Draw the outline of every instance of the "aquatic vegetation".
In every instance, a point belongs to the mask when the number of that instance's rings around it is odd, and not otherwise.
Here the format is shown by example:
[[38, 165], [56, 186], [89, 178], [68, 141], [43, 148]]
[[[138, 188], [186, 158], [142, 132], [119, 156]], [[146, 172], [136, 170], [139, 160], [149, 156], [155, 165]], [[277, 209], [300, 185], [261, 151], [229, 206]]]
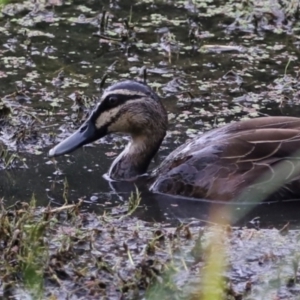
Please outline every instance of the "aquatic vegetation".
[[[103, 210], [121, 201], [99, 175], [94, 183], [91, 174], [107, 169], [111, 159], [127, 142], [127, 137], [114, 137], [101, 140], [104, 150], [89, 149], [88, 159], [79, 158], [81, 166], [72, 170], [73, 156], [65, 157], [59, 165], [46, 158], [47, 147], [58, 142], [76, 129], [93, 107], [102, 88], [103, 74], [107, 74], [107, 84], [121, 79], [137, 77], [143, 65], [148, 69], [147, 81], [162, 98], [167, 109], [170, 126], [158, 158], [159, 160], [184, 141], [200, 133], [236, 120], [267, 115], [284, 115], [299, 116], [299, 1], [289, 0], [235, 1], [192, 0], [162, 1], [138, 0], [129, 4], [125, 1], [111, 1], [101, 7], [98, 1], [75, 3], [69, 0], [37, 1], [12, 1], [2, 6], [0, 14], [0, 78], [1, 82], [0, 109], [0, 197], [5, 196], [6, 205], [1, 208], [0, 219], [1, 240], [0, 293], [3, 297], [27, 293], [42, 298], [66, 298], [71, 295], [87, 299], [98, 299], [99, 295], [126, 299], [157, 299], [157, 294], [162, 299], [203, 299], [201, 282], [221, 297], [225, 296], [229, 299], [284, 299], [298, 297], [299, 286], [298, 231], [282, 230], [237, 229], [226, 226], [198, 228], [205, 223], [194, 221], [188, 226], [184, 206], [172, 211], [177, 204], [172, 202], [154, 208], [160, 213], [154, 214], [149, 203], [135, 193], [127, 205], [112, 210], [112, 214], [103, 214]], [[26, 203], [35, 191], [38, 203], [83, 201], [81, 211], [76, 204], [67, 204], [63, 207], [39, 208]], [[157, 218], [158, 214], [167, 224], [150, 223], [140, 220]], [[288, 217], [279, 209], [276, 224], [285, 222]], [[215, 265], [206, 258], [213, 259], [215, 254], [222, 253], [222, 260]], [[187, 222], [177, 228], [168, 225], [178, 218]], [[257, 211], [262, 223], [268, 218], [267, 214]], [[101, 166], [93, 163], [94, 156], [101, 157]], [[7, 209], [16, 199], [25, 201]], [[83, 180], [79, 190], [77, 172]], [[214, 281], [214, 272], [218, 273], [220, 280]], [[289, 221], [298, 224], [298, 216]], [[216, 245], [208, 246], [211, 237]], [[87, 207], [97, 213], [86, 213]], [[142, 219], [136, 219], [127, 215], [137, 215]], [[201, 212], [193, 210], [199, 219]]]
[[[0, 276], [3, 283], [0, 287], [0, 293], [5, 297], [9, 297], [30, 295], [36, 299], [74, 297], [74, 299], [97, 299], [102, 296], [111, 299], [158, 299], [210, 299], [203, 291], [209, 291], [209, 295], [215, 299], [268, 299], [276, 294], [281, 299], [281, 295], [292, 296], [298, 295], [299, 245], [299, 231], [289, 230], [287, 225], [280, 230], [248, 229], [233, 228], [229, 226], [212, 225], [205, 228], [199, 226], [202, 222], [196, 221], [174, 227], [167, 224], [151, 223], [127, 216], [129, 211], [120, 206], [118, 214], [115, 208], [113, 216], [109, 210], [103, 216], [82, 211], [82, 202], [55, 207], [36, 208], [36, 201], [33, 197], [30, 203], [18, 202], [6, 209], [1, 201], [0, 220], [0, 233], [2, 237], [0, 245], [0, 255], [2, 263], [0, 267]], [[209, 257], [218, 258], [219, 261], [208, 261]], [[204, 276], [211, 267], [210, 276]], [[222, 268], [215, 268], [217, 262]]]

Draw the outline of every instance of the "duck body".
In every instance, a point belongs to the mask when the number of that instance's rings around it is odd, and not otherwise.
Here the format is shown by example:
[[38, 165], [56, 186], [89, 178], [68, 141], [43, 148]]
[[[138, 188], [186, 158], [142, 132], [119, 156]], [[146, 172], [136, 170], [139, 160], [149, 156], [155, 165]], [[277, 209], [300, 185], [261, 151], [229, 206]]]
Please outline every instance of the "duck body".
[[276, 200], [288, 197], [300, 197], [300, 155], [297, 151], [300, 146], [300, 119], [292, 117], [263, 117], [229, 124], [220, 128], [210, 131], [182, 145], [169, 155], [157, 169], [153, 171], [152, 176], [155, 180], [151, 187], [152, 191], [183, 196], [225, 201], [237, 199], [243, 194], [245, 201], [250, 200], [254, 192], [259, 198]]
[[[159, 167], [152, 171], [149, 176], [150, 190], [161, 193], [213, 200], [227, 201], [242, 198], [249, 200], [253, 197], [263, 199], [270, 198], [300, 197], [300, 154], [296, 152], [300, 149], [300, 118], [288, 117], [263, 117], [234, 123], [210, 131], [183, 144], [166, 157]], [[159, 149], [167, 130], [167, 114], [157, 94], [147, 85], [131, 80], [115, 83], [105, 90], [99, 103], [82, 126], [68, 138], [50, 150], [49, 156], [57, 156], [71, 152], [84, 145], [92, 142], [110, 133], [126, 133], [131, 135], [131, 141], [113, 163], [109, 171], [109, 176], [115, 180], [131, 181], [146, 173], [148, 167], [153, 157]]]

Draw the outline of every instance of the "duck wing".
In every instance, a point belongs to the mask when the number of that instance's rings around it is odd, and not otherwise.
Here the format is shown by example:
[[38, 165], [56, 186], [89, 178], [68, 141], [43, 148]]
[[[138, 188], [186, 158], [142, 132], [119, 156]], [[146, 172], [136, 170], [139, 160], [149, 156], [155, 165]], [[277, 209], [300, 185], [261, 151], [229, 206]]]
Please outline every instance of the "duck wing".
[[208, 132], [186, 143], [171, 153], [152, 174], [157, 178], [151, 187], [151, 191], [191, 197], [228, 201], [243, 196], [247, 202], [254, 192], [263, 199], [273, 196], [282, 198], [287, 194], [300, 196], [300, 119], [291, 117], [265, 117], [234, 123]]

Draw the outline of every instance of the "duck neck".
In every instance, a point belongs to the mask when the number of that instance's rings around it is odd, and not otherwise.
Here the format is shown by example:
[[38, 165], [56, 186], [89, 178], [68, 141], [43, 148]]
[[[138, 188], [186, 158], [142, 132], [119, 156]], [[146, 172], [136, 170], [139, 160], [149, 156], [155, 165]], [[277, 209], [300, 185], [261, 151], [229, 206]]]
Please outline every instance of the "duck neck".
[[126, 147], [123, 151], [114, 161], [110, 168], [109, 173], [109, 178], [117, 180], [133, 180], [140, 175], [144, 174], [147, 170], [150, 163], [152, 159], [157, 152], [165, 136], [166, 132], [165, 131], [155, 137], [152, 134], [133, 136], [131, 141]]

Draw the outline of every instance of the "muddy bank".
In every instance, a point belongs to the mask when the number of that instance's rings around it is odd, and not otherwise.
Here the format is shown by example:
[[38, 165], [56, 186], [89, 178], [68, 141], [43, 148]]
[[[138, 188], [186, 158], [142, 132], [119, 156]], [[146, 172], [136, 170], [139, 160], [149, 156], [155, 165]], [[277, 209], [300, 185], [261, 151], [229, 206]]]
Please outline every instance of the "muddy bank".
[[80, 204], [58, 207], [36, 208], [34, 199], [30, 203], [19, 203], [7, 210], [2, 206], [0, 217], [0, 230], [1, 236], [0, 255], [2, 263], [0, 270], [1, 281], [0, 292], [3, 298], [23, 299], [27, 296], [37, 299], [197, 299], [210, 295], [217, 299], [294, 299], [300, 295], [299, 274], [299, 240], [300, 232], [288, 228], [264, 230], [212, 225], [200, 228], [198, 220], [174, 228], [167, 224], [145, 222], [130, 216], [133, 206], [118, 207], [101, 215], [81, 211]]

